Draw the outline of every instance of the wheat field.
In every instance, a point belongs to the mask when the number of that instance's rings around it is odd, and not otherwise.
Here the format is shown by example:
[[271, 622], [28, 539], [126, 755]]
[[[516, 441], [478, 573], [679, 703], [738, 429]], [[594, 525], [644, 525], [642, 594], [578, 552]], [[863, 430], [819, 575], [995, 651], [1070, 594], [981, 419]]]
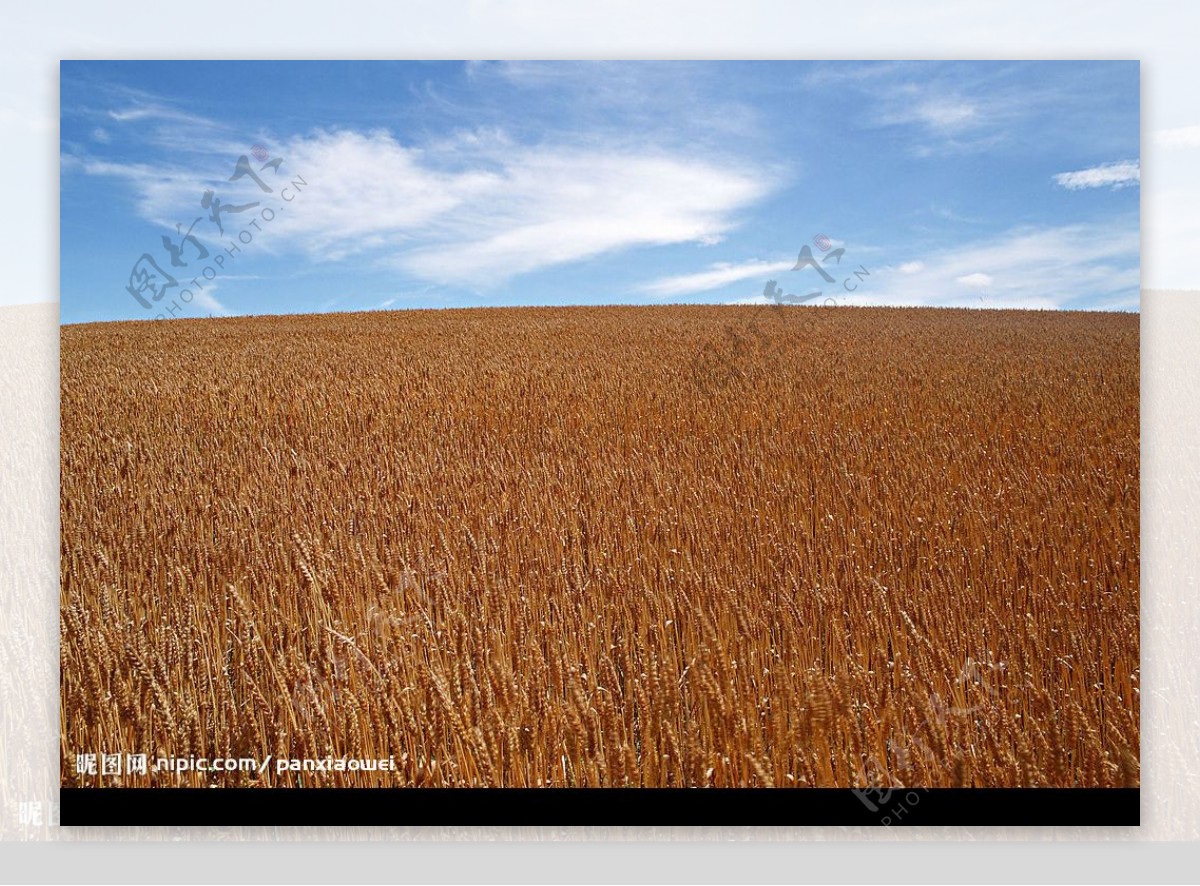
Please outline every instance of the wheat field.
[[[928, 309], [664, 306], [423, 311], [63, 326], [61, 336], [61, 753], [64, 785], [913, 786], [1138, 785], [1139, 777], [1139, 333], [1136, 314]], [[83, 751], [164, 756], [393, 757], [395, 772], [151, 773], [100, 779], [74, 771]]]

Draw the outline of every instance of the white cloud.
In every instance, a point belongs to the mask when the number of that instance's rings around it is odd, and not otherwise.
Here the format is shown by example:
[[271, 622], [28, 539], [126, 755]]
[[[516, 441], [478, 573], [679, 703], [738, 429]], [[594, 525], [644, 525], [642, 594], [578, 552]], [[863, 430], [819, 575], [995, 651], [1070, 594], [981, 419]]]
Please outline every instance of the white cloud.
[[1151, 134], [1151, 142], [1156, 146], [1166, 148], [1185, 148], [1200, 147], [1200, 125], [1194, 125], [1156, 131]]
[[462, 187], [461, 203], [437, 218], [434, 242], [400, 254], [394, 263], [416, 276], [437, 282], [462, 282], [480, 286], [531, 271], [636, 246], [693, 243], [710, 244], [734, 225], [734, 213], [766, 193], [765, 183], [750, 174], [694, 160], [647, 153], [564, 148], [514, 151], [506, 158], [499, 174], [468, 174], [447, 186], [451, 193]]
[[214, 292], [217, 287], [215, 283], [207, 283], [203, 289], [192, 288], [193, 295], [192, 304], [194, 309], [220, 316], [230, 316], [234, 313], [214, 297]]
[[[738, 212], [769, 192], [768, 174], [731, 163], [618, 144], [521, 146], [495, 130], [466, 133], [427, 149], [402, 144], [386, 132], [337, 131], [292, 138], [278, 150], [285, 159], [279, 183], [300, 175], [308, 184], [276, 217], [261, 242], [264, 249], [297, 248], [318, 261], [363, 260], [393, 267], [433, 283], [465, 285], [481, 289], [527, 272], [638, 246], [719, 242], [736, 224]], [[211, 169], [200, 172], [88, 161], [82, 165], [87, 173], [125, 177], [135, 187], [142, 216], [168, 226], [194, 212], [203, 187], [218, 187], [227, 200], [262, 200], [278, 209], [282, 201], [262, 195], [245, 179], [233, 186], [226, 182], [230, 161], [215, 154]]]
[[933, 99], [919, 103], [913, 110], [913, 117], [938, 131], [950, 131], [964, 128], [976, 123], [979, 115], [976, 107], [969, 102], [951, 99]]
[[172, 231], [177, 222], [200, 215], [199, 198], [205, 187], [217, 183], [192, 171], [178, 167], [158, 167], [140, 163], [125, 163], [77, 158], [64, 154], [62, 161], [64, 168], [79, 168], [89, 175], [114, 177], [126, 180], [134, 192], [139, 214], [147, 220]]
[[994, 279], [987, 274], [977, 272], [970, 274], [961, 276], [956, 278], [955, 282], [974, 289], [984, 289], [990, 286], [994, 283]]
[[1116, 189], [1138, 184], [1140, 180], [1140, 161], [1119, 161], [1082, 170], [1057, 174], [1053, 178], [1059, 186], [1072, 190], [1103, 187], [1109, 187]]
[[880, 121], [887, 125], [916, 125], [939, 138], [949, 138], [966, 130], [979, 127], [989, 121], [976, 103], [958, 97], [936, 93], [932, 89], [912, 83], [908, 83], [884, 90], [882, 96], [886, 107]]
[[1139, 261], [1140, 235], [1136, 216], [1122, 217], [1100, 224], [1078, 224], [1055, 227], [1015, 229], [992, 238], [934, 252], [924, 257], [925, 268], [920, 275], [906, 274], [895, 268], [874, 269], [865, 265], [873, 274], [861, 280], [851, 280], [859, 286], [853, 294], [837, 293], [839, 299], [852, 304], [935, 305], [968, 307], [1069, 308], [1091, 303], [1113, 309], [1137, 309], [1139, 302]]
[[[1139, 307], [1140, 237], [1136, 216], [1123, 216], [1101, 224], [1079, 224], [1056, 227], [1022, 227], [991, 238], [932, 252], [923, 258], [894, 266], [875, 266], [869, 259], [874, 250], [860, 245], [848, 251], [838, 270], [833, 270], [835, 285], [812, 281], [822, 294], [809, 304], [822, 304], [833, 298], [838, 304], [990, 308], [1135, 310]], [[769, 274], [792, 268], [791, 262], [748, 261], [740, 264], [714, 265], [699, 273], [653, 281], [665, 292], [700, 291], [699, 285], [724, 277], [726, 282], [756, 277], [754, 285], [745, 287], [746, 294], [725, 303], [748, 305], [773, 303], [759, 288]], [[788, 289], [789, 278], [779, 277], [780, 288]], [[683, 283], [693, 279], [694, 285], [685, 289]], [[793, 284], [792, 292], [803, 292]]]
[[886, 126], [911, 126], [909, 148], [917, 157], [927, 157], [947, 152], [975, 151], [988, 148], [1003, 139], [1004, 131], [1026, 110], [1011, 99], [974, 84], [933, 83], [906, 79], [904, 64], [888, 79], [862, 86], [869, 92], [868, 101], [875, 102], [879, 108], [878, 122]]
[[696, 273], [671, 276], [652, 281], [640, 287], [641, 291], [660, 296], [669, 296], [689, 294], [712, 290], [731, 283], [754, 277], [761, 277], [765, 280], [770, 275], [790, 270], [794, 265], [793, 261], [770, 262], [751, 260], [740, 264], [718, 263], [710, 265], [706, 270]]
[[135, 102], [129, 106], [120, 110], [108, 110], [107, 115], [110, 119], [119, 123], [136, 122], [147, 120], [163, 120], [207, 126], [214, 125], [212, 120], [155, 102]]
[[133, 108], [120, 111], [109, 110], [108, 115], [111, 119], [120, 122], [127, 122], [136, 121], [155, 116], [155, 111], [147, 107]]

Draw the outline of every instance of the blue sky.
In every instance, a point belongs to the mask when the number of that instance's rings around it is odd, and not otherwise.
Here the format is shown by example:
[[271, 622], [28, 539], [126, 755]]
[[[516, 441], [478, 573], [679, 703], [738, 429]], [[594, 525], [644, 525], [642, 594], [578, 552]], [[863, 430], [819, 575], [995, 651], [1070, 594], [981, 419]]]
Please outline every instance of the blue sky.
[[[61, 69], [61, 314], [63, 323], [195, 316], [530, 304], [717, 303], [760, 301], [770, 279], [785, 293], [862, 304], [1136, 310], [1139, 302], [1139, 65], [1130, 62], [321, 62], [63, 62]], [[791, 271], [806, 244], [834, 283], [811, 267]], [[242, 156], [253, 174], [230, 181]], [[181, 248], [174, 264], [163, 239]]]

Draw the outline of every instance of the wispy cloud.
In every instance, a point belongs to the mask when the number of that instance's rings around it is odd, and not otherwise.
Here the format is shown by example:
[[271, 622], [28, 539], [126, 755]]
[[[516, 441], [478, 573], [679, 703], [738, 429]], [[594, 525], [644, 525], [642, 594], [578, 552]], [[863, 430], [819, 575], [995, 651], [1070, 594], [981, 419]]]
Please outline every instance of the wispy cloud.
[[[318, 261], [359, 260], [399, 269], [426, 281], [485, 289], [522, 274], [639, 246], [717, 242], [738, 223], [738, 213], [770, 191], [770, 174], [730, 162], [617, 144], [519, 145], [498, 131], [465, 133], [440, 142], [436, 151], [403, 144], [386, 131], [362, 132], [342, 130], [292, 138], [284, 145], [285, 171], [301, 175], [310, 185], [272, 224], [268, 248], [276, 251], [291, 247]], [[180, 168], [161, 169], [150, 165], [87, 161], [82, 166], [89, 174], [123, 177], [136, 189], [141, 215], [163, 225], [193, 213], [204, 181], [215, 181], [226, 194], [235, 190], [208, 171], [206, 176]], [[261, 198], [250, 185], [249, 197]]]
[[1133, 160], [1115, 162], [1081, 170], [1056, 174], [1053, 178], [1058, 185], [1069, 190], [1076, 190], [1107, 187], [1117, 189], [1137, 185], [1140, 181], [1140, 161]]
[[960, 145], [964, 137], [978, 138], [981, 131], [997, 123], [998, 114], [995, 109], [986, 112], [981, 102], [946, 90], [937, 84], [921, 84], [904, 83], [883, 88], [877, 100], [881, 103], [880, 123], [886, 126], [913, 126], [926, 143], [931, 139], [946, 145]]
[[905, 273], [901, 267], [876, 269], [847, 300], [857, 304], [936, 305], [975, 307], [1069, 308], [1096, 302], [1115, 309], [1137, 309], [1139, 302], [1139, 232], [1128, 218], [1119, 218], [1103, 224], [1096, 223], [1015, 229], [993, 238], [936, 251], [925, 257], [919, 272]]
[[975, 105], [962, 99], [938, 98], [920, 102], [912, 108], [911, 119], [919, 120], [935, 130], [943, 132], [953, 132], [977, 124], [979, 117], [979, 111]]
[[[109, 143], [125, 145], [127, 149], [136, 145], [152, 156], [173, 157], [179, 162], [190, 162], [205, 154], [216, 153], [235, 156], [246, 149], [246, 133], [242, 127], [197, 113], [168, 98], [143, 90], [99, 80], [82, 83], [73, 79], [69, 98], [64, 94], [61, 113], [64, 120], [79, 122], [88, 126], [91, 143], [86, 149], [102, 151]], [[74, 146], [76, 150], [85, 150], [81, 143]]]
[[206, 283], [203, 289], [193, 288], [193, 307], [197, 310], [218, 316], [232, 316], [234, 313], [215, 297], [214, 293], [218, 286], [213, 283]]
[[[847, 105], [852, 101], [867, 111], [860, 124], [896, 129], [896, 136], [918, 157], [1015, 150], [1024, 152], [1051, 150], [1056, 143], [1074, 141], [1080, 131], [1088, 131], [1113, 115], [1111, 93], [1105, 91], [1112, 81], [1101, 78], [1094, 68], [1086, 74], [1094, 80], [1086, 82], [1074, 74], [1077, 69], [1057, 63], [951, 62], [915, 62], [820, 64], [808, 77], [809, 86], [826, 91], [836, 88]], [[1042, 143], [1031, 147], [1023, 135], [1037, 125], [1046, 136]], [[1028, 77], [1029, 70], [1038, 70], [1036, 80]]]
[[765, 136], [763, 115], [748, 103], [731, 97], [719, 88], [730, 75], [731, 68], [704, 62], [672, 61], [499, 61], [468, 65], [468, 75], [476, 84], [505, 87], [499, 92], [520, 99], [528, 108], [526, 115], [534, 118], [550, 114], [593, 132], [627, 133], [631, 131], [653, 132], [656, 142], [678, 148], [716, 145], [732, 136], [743, 145]]
[[171, 230], [176, 223], [199, 214], [199, 197], [206, 186], [219, 184], [214, 179], [211, 170], [203, 176], [199, 171], [178, 166], [161, 166], [148, 163], [128, 163], [63, 155], [62, 164], [64, 169], [79, 169], [88, 175], [114, 178], [124, 180], [132, 191], [138, 213], [143, 219]]
[[691, 294], [713, 290], [729, 284], [750, 278], [764, 278], [769, 275], [789, 270], [794, 266], [792, 261], [769, 262], [758, 260], [751, 260], [740, 264], [722, 263], [711, 264], [707, 269], [696, 273], [669, 276], [652, 281], [643, 285], [640, 290], [652, 295], [664, 297]]
[[984, 220], [973, 215], [967, 215], [952, 208], [938, 203], [933, 203], [925, 210], [919, 210], [917, 214], [931, 216], [937, 220], [951, 222], [957, 224], [964, 224], [977, 225], [982, 224]]
[[886, 80], [871, 81], [869, 101], [876, 104], [879, 124], [888, 127], [905, 127], [909, 129], [913, 152], [920, 156], [952, 152], [972, 151], [993, 147], [1003, 139], [1006, 132], [1030, 112], [1028, 94], [1018, 97], [974, 81], [971, 77], [951, 76], [954, 66], [943, 66], [939, 77], [916, 79], [907, 74], [915, 69], [907, 65], [899, 65]]
[[149, 120], [160, 120], [205, 125], [211, 125], [213, 121], [201, 116], [184, 111], [166, 104], [147, 102], [135, 102], [118, 109], [111, 109], [107, 111], [107, 116], [110, 120], [120, 123], [125, 123]]
[[[883, 266], [860, 264], [868, 273], [848, 278], [857, 288], [848, 293], [839, 284], [822, 286], [822, 297], [812, 303], [823, 303], [826, 298], [857, 305], [999, 307], [1047, 309], [1067, 309], [1086, 304], [1101, 305], [1106, 309], [1133, 310], [1139, 305], [1139, 234], [1128, 218], [1119, 218], [1108, 224], [1081, 224], [1052, 227], [1022, 227], [994, 237], [935, 251], [921, 259]], [[792, 262], [747, 261], [740, 264], [714, 265], [701, 273], [664, 278], [650, 284], [666, 295], [703, 290], [755, 277], [754, 290], [771, 274], [792, 269]], [[745, 295], [725, 301], [729, 304], [767, 304], [772, 300], [746, 286]], [[867, 247], [855, 247], [857, 257], [872, 251]], [[808, 282], [823, 285], [815, 276]], [[779, 278], [785, 289], [789, 280]]]

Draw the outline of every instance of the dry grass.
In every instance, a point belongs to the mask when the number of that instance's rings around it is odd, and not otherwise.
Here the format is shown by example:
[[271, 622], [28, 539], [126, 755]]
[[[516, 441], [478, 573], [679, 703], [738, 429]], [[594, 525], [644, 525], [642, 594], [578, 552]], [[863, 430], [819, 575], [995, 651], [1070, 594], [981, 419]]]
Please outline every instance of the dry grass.
[[1139, 556], [1138, 317], [1126, 315], [876, 309], [670, 307], [477, 310], [65, 326], [61, 344], [61, 676], [63, 783], [74, 783], [73, 754], [87, 750], [171, 755], [396, 756], [398, 773], [225, 778], [190, 774], [103, 780], [105, 784], [702, 785], [1105, 785], [1138, 784]]

